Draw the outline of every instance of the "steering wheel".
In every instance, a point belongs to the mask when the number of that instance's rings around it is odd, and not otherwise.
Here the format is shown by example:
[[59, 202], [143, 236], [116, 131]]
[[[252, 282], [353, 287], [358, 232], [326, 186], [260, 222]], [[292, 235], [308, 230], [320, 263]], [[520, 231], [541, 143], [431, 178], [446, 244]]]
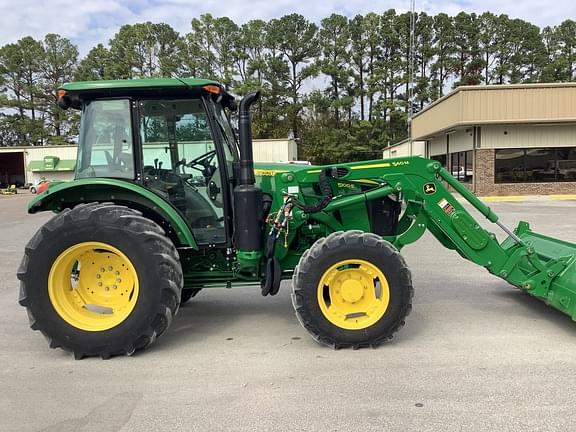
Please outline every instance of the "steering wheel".
[[204, 177], [208, 179], [212, 176], [215, 169], [216, 168], [210, 164], [214, 159], [216, 155], [216, 150], [212, 150], [207, 153], [196, 158], [185, 164], [185, 166], [195, 169], [201, 172]]

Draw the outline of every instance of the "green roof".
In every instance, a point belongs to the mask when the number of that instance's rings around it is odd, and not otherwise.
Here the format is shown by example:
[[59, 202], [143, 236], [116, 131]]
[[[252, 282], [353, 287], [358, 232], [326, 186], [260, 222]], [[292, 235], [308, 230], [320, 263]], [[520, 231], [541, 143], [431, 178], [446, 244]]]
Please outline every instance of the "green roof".
[[210, 84], [221, 85], [216, 81], [204, 79], [184, 78], [180, 79], [170, 78], [148, 78], [144, 79], [114, 80], [83, 81], [63, 84], [61, 88], [67, 91], [80, 91], [101, 90], [124, 89], [144, 89], [174, 87], [199, 87]]
[[74, 171], [76, 164], [76, 160], [62, 160], [58, 158], [47, 157], [43, 160], [38, 160], [30, 161], [27, 168], [29, 171], [36, 172], [44, 172], [67, 171]]

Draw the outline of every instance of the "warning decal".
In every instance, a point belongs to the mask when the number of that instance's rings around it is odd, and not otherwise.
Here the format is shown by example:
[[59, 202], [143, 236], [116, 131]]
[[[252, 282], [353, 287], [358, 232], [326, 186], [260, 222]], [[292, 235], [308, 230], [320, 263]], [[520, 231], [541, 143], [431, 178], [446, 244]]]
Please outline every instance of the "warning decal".
[[450, 216], [455, 212], [455, 208], [445, 199], [441, 199], [438, 203], [438, 204], [447, 215]]

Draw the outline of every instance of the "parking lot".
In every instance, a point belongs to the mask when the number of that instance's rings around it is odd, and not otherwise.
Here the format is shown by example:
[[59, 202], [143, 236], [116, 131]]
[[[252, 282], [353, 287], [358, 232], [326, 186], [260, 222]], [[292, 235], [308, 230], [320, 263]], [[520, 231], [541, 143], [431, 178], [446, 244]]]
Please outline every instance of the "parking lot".
[[[375, 430], [382, 431], [436, 430], [510, 431], [571, 430], [575, 419], [576, 381], [576, 323], [441, 246], [430, 234], [403, 252], [412, 271], [415, 289], [414, 308], [405, 325], [394, 340], [378, 349], [334, 351], [316, 344], [295, 319], [289, 295], [290, 285], [285, 282], [277, 298], [262, 297], [256, 288], [206, 289], [180, 310], [169, 331], [150, 349], [131, 357], [118, 357], [105, 361], [95, 358], [75, 361], [69, 353], [49, 349], [41, 334], [30, 330], [24, 308], [19, 306], [16, 273], [25, 244], [50, 214], [26, 215], [26, 204], [31, 195], [0, 196], [0, 305], [2, 312], [0, 320], [0, 431], [213, 431], [300, 430], [333, 431]], [[526, 202], [498, 202], [490, 205], [511, 227], [520, 219], [530, 221], [534, 231], [576, 242], [576, 201], [537, 200]]]

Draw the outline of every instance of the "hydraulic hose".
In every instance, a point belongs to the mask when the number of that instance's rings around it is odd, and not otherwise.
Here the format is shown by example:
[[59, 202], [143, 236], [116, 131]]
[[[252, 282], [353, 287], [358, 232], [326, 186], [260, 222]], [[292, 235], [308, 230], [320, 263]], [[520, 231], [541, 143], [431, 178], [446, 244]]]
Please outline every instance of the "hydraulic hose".
[[322, 194], [322, 199], [316, 203], [308, 205], [299, 201], [296, 199], [291, 199], [294, 206], [300, 209], [306, 213], [315, 213], [320, 211], [327, 207], [333, 198], [334, 195], [332, 189], [328, 180], [328, 170], [322, 170], [319, 176], [319, 184]]

